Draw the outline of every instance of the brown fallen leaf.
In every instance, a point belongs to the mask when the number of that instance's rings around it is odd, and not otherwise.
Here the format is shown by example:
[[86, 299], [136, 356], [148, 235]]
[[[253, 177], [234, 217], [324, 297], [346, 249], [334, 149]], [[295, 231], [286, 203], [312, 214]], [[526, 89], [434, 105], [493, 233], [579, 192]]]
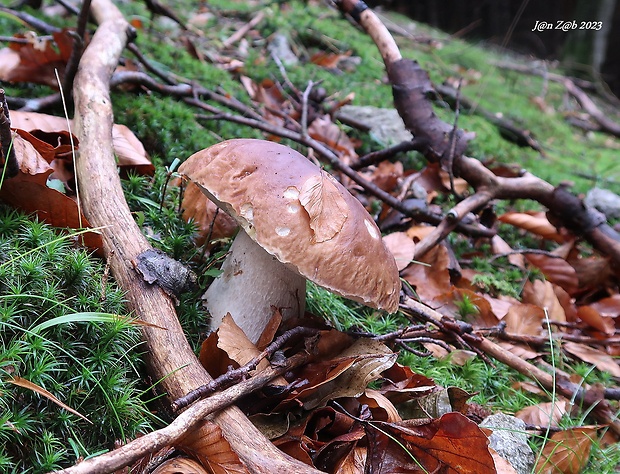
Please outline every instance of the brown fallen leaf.
[[585, 362], [593, 365], [598, 369], [604, 372], [607, 372], [615, 377], [620, 377], [620, 366], [614, 358], [604, 352], [582, 344], [571, 342], [564, 342], [562, 348], [567, 352], [577, 358]]
[[541, 237], [550, 240], [561, 243], [565, 241], [565, 239], [549, 221], [543, 212], [509, 212], [502, 215], [498, 216], [498, 220], [503, 222], [528, 231]]
[[348, 216], [347, 212], [348, 206], [344, 200], [339, 190], [335, 186], [333, 177], [327, 173], [321, 170], [320, 174], [312, 176], [305, 181], [301, 188], [299, 196], [299, 201], [310, 217], [310, 226], [313, 231], [313, 240], [318, 243], [330, 240], [341, 231]]
[[536, 467], [536, 472], [543, 474], [580, 474], [588, 461], [593, 440], [596, 436], [596, 428], [590, 427], [576, 427], [554, 433], [544, 446]]
[[152, 471], [152, 474], [209, 474], [210, 471], [205, 470], [199, 463], [188, 458], [182, 457], [174, 457], [176, 458], [169, 459], [165, 461]]
[[440, 472], [466, 474], [495, 474], [495, 466], [488, 448], [488, 438], [478, 426], [459, 413], [449, 413], [420, 426], [417, 422], [388, 423], [374, 422], [367, 426], [368, 450], [367, 472], [378, 473], [405, 473]]
[[579, 280], [575, 269], [567, 262], [561, 258], [556, 258], [545, 255], [535, 254], [526, 254], [526, 258], [528, 262], [537, 267], [545, 276], [547, 280], [558, 285], [564, 289], [570, 294], [575, 292], [579, 287]]
[[22, 35], [15, 35], [19, 38], [26, 39], [26, 43], [11, 42], [11, 46], [0, 51], [0, 65], [0, 80], [12, 82], [33, 82], [46, 85], [58, 90], [58, 82], [56, 76], [56, 70], [61, 78], [64, 73], [64, 69], [73, 49], [73, 40], [70, 30], [66, 29], [52, 34], [52, 39], [38, 37], [32, 31]]
[[412, 262], [415, 251], [415, 244], [411, 238], [404, 232], [394, 232], [383, 237], [383, 240], [387, 247], [394, 256], [399, 271], [400, 271], [407, 267]]
[[554, 402], [546, 402], [526, 407], [518, 411], [515, 415], [518, 418], [522, 420], [527, 424], [540, 427], [550, 427], [555, 428], [559, 427], [559, 423], [562, 418], [567, 412], [568, 406], [568, 402], [564, 400], [558, 400]]
[[212, 473], [227, 474], [249, 474], [249, 472], [239, 458], [223, 435], [220, 428], [214, 422], [203, 422], [198, 429], [189, 432], [176, 443], [174, 447], [195, 459], [199, 461], [201, 465]]
[[[154, 168], [141, 142], [126, 126], [114, 124], [112, 129], [113, 137], [112, 139], [115, 152], [118, 158], [119, 167], [134, 170], [139, 173], [148, 174], [154, 174]], [[46, 132], [59, 132], [64, 131], [68, 132], [68, 127], [72, 124], [71, 120], [67, 125], [67, 118], [32, 112], [11, 111], [10, 116], [12, 128], [21, 129], [26, 131], [39, 130]]]

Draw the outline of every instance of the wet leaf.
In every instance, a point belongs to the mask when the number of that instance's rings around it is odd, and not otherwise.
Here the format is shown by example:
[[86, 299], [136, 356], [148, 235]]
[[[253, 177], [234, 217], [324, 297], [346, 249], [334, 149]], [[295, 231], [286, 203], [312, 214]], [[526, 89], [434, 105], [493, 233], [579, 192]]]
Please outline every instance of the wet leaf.
[[332, 180], [334, 179], [328, 174], [321, 170], [320, 174], [308, 178], [302, 185], [299, 197], [299, 201], [310, 217], [310, 226], [313, 232], [314, 241], [318, 243], [327, 241], [333, 238], [342, 228], [347, 218], [347, 211], [348, 207], [340, 192]]
[[374, 423], [366, 430], [369, 441], [368, 463], [370, 464], [368, 472], [379, 473], [400, 473], [441, 472], [465, 474], [495, 474], [494, 462], [488, 448], [488, 438], [477, 425], [459, 413], [448, 413], [440, 418], [422, 425], [405, 421], [401, 423]]

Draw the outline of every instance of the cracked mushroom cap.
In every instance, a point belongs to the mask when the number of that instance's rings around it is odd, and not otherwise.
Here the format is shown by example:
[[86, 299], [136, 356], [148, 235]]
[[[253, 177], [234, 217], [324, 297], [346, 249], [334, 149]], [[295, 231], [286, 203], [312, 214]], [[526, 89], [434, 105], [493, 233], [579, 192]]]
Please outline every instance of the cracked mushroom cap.
[[394, 312], [398, 309], [400, 286], [399, 274], [394, 258], [384, 244], [379, 229], [360, 202], [332, 177], [299, 153], [285, 146], [270, 141], [251, 139], [233, 139], [212, 146], [194, 154], [181, 165], [179, 172], [198, 185], [207, 196], [236, 220], [252, 239], [289, 268], [330, 291], [372, 307]]

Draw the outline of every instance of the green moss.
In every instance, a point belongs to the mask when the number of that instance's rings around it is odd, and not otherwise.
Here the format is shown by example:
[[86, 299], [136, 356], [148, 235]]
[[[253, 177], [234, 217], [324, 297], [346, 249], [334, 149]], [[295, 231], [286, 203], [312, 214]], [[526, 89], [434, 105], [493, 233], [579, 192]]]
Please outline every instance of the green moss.
[[[87, 311], [123, 314], [123, 295], [115, 285], [102, 281], [102, 265], [84, 250], [73, 248], [69, 238], [63, 239], [49, 226], [29, 219], [5, 207], [0, 207], [0, 307], [0, 446], [0, 465], [8, 471], [39, 473], [70, 466], [76, 461], [76, 456], [67, 450], [70, 438], [79, 438], [82, 445], [81, 456], [112, 447], [116, 439], [132, 439], [139, 432], [150, 429], [150, 413], [140, 398], [139, 351], [139, 330], [125, 322], [60, 324], [35, 335], [29, 329], [42, 321], [73, 312]], [[92, 425], [32, 391], [10, 383], [13, 377], [21, 377], [49, 391], [59, 399], [91, 420]]]

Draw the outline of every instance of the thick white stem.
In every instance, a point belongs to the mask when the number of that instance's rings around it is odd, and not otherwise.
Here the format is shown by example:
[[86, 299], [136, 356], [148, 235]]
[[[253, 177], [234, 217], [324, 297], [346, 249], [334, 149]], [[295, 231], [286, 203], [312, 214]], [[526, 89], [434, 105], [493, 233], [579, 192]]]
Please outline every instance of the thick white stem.
[[266, 251], [248, 236], [245, 231], [240, 230], [231, 247], [230, 252], [222, 267], [223, 273], [213, 282], [204, 295], [206, 306], [212, 318], [211, 323], [211, 330], [218, 328], [226, 313], [230, 313], [236, 323], [245, 333], [252, 342], [256, 342], [274, 313], [272, 306], [279, 309], [284, 319], [301, 316], [305, 309], [305, 278], [287, 267]]

